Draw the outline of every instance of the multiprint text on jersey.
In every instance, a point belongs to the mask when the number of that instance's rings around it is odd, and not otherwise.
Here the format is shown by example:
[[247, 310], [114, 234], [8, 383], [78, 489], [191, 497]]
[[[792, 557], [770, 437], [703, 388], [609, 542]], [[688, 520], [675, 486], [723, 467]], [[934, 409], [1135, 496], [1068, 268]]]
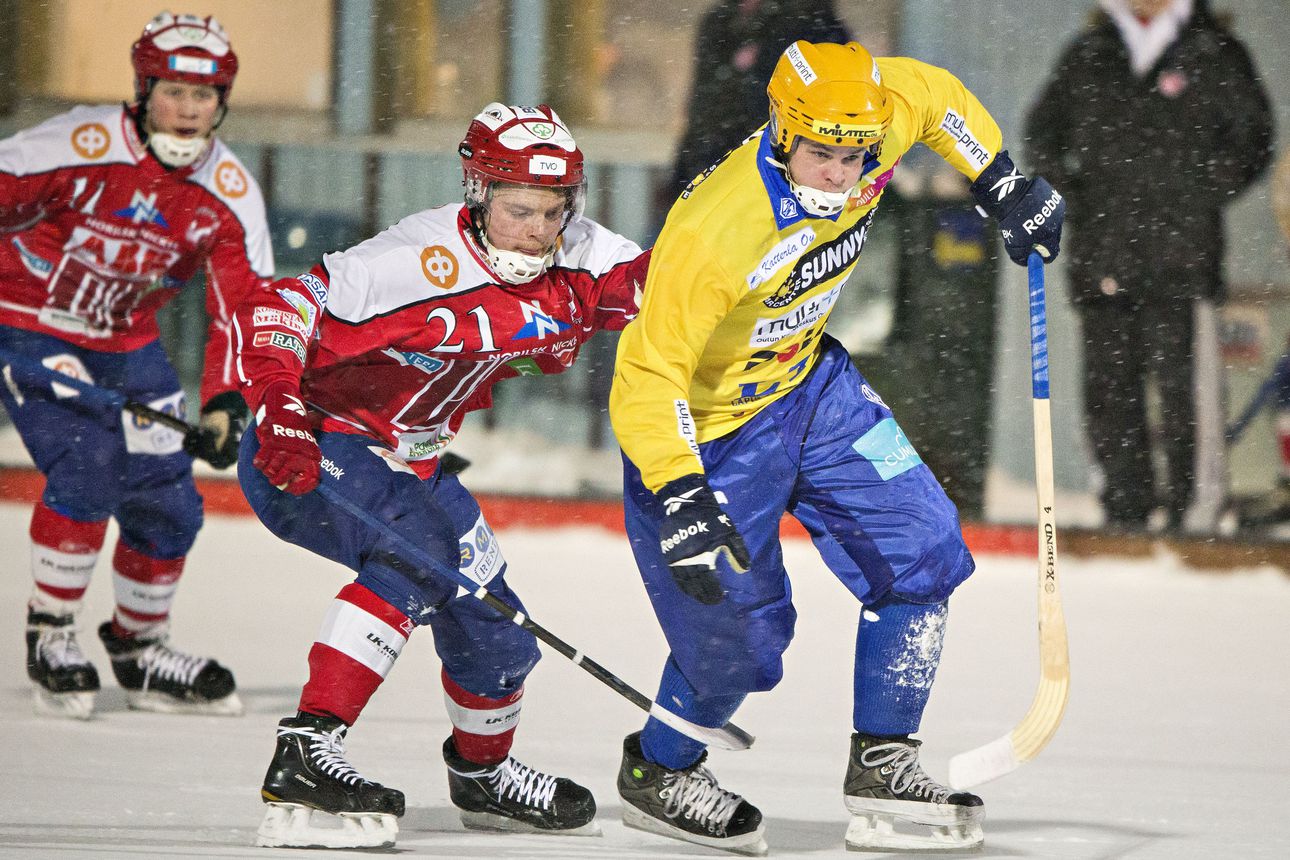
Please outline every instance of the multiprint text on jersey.
[[808, 251], [798, 260], [793, 269], [775, 293], [764, 300], [765, 306], [773, 308], [785, 307], [816, 285], [826, 282], [841, 274], [855, 264], [862, 250], [866, 236], [876, 210], [872, 210], [855, 224], [834, 239]]
[[827, 317], [841, 292], [843, 284], [838, 284], [824, 294], [812, 297], [807, 301], [790, 312], [779, 317], [758, 319], [750, 338], [749, 345], [754, 348], [771, 345], [817, 323]]

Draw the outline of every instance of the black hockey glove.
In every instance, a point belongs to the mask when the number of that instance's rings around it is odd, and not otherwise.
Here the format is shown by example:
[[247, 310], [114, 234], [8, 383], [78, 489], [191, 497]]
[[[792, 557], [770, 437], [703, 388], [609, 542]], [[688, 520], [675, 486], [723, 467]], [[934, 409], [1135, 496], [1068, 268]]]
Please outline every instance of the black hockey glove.
[[1042, 177], [1028, 179], [1018, 171], [1006, 151], [1001, 151], [972, 184], [971, 189], [980, 208], [998, 221], [1007, 254], [1014, 262], [1024, 266], [1032, 249], [1039, 252], [1045, 263], [1051, 263], [1058, 255], [1066, 205], [1063, 197]]
[[724, 592], [716, 572], [718, 558], [724, 554], [731, 567], [738, 573], [746, 572], [750, 564], [749, 553], [735, 526], [723, 511], [705, 476], [695, 473], [675, 480], [662, 487], [657, 496], [664, 506], [666, 515], [660, 527], [660, 549], [680, 589], [704, 605], [716, 605], [724, 598]]
[[185, 435], [183, 448], [190, 456], [204, 460], [217, 469], [225, 469], [237, 462], [240, 439], [248, 423], [249, 410], [242, 396], [233, 390], [214, 396], [202, 409], [199, 425]]

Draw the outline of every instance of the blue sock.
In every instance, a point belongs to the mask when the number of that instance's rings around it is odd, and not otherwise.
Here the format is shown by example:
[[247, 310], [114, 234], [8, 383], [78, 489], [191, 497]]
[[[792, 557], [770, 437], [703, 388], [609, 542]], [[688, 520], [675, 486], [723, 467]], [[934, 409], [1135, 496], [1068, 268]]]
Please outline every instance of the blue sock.
[[[665, 665], [656, 701], [665, 708], [689, 721], [705, 727], [719, 727], [728, 722], [746, 696], [741, 694], [701, 698], [683, 675], [670, 655]], [[672, 770], [684, 769], [695, 763], [705, 751], [705, 745], [678, 732], [650, 716], [641, 735], [641, 748], [646, 759]]]
[[858, 629], [856, 643], [853, 726], [858, 733], [889, 737], [912, 734], [918, 730], [940, 659], [948, 607], [947, 603], [917, 604], [889, 597], [871, 606], [864, 607]]

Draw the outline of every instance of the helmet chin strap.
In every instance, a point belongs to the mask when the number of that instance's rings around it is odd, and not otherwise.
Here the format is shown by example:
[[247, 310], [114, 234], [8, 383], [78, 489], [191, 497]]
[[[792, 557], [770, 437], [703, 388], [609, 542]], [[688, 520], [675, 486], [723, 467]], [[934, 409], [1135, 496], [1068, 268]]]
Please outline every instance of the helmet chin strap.
[[154, 155], [166, 166], [176, 168], [189, 166], [203, 154], [211, 142], [211, 136], [201, 137], [182, 137], [160, 132], [148, 133], [147, 143]]
[[496, 274], [508, 283], [518, 285], [529, 283], [541, 275], [553, 263], [554, 247], [544, 255], [540, 256], [527, 255], [519, 252], [502, 250], [493, 245], [484, 234], [482, 242], [491, 266]]
[[799, 203], [807, 213], [817, 216], [831, 216], [841, 212], [846, 203], [855, 193], [859, 185], [859, 181], [849, 189], [839, 192], [829, 192], [797, 183], [793, 178], [787, 164], [787, 159], [777, 160], [768, 158], [767, 161], [780, 169]]

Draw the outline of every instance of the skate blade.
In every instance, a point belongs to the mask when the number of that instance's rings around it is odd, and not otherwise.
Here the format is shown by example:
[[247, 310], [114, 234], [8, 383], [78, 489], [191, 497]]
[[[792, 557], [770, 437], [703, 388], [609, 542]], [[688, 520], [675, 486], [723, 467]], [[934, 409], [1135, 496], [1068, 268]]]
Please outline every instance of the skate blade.
[[757, 829], [751, 833], [721, 838], [717, 837], [707, 837], [693, 834], [655, 818], [624, 801], [622, 809], [622, 820], [626, 826], [643, 831], [744, 856], [766, 856], [769, 849], [764, 837], [764, 825], [759, 825]]
[[36, 685], [33, 689], [33, 708], [38, 715], [85, 720], [92, 719], [95, 699], [95, 691], [82, 691], [54, 693]]
[[468, 829], [482, 831], [552, 835], [559, 836], [599, 837], [603, 835], [599, 823], [593, 820], [577, 828], [561, 829], [550, 829], [542, 828], [508, 817], [494, 814], [460, 810], [460, 817], [463, 825]]
[[244, 706], [236, 692], [217, 700], [181, 700], [165, 694], [151, 691], [137, 691], [127, 690], [126, 695], [128, 707], [135, 710], [169, 714], [228, 716], [243, 716]]
[[[938, 825], [927, 825], [890, 815], [870, 814], [853, 816], [846, 832], [845, 840], [847, 851], [874, 851], [889, 852], [906, 851], [929, 852], [975, 852], [983, 849], [984, 837], [980, 821], [972, 818], [952, 824]], [[897, 824], [903, 825], [901, 831], [896, 828]]]
[[396, 817], [386, 813], [347, 813], [333, 814], [296, 804], [282, 803], [267, 803], [264, 817], [257, 831], [256, 847], [312, 848], [393, 848], [397, 837], [398, 829]]

